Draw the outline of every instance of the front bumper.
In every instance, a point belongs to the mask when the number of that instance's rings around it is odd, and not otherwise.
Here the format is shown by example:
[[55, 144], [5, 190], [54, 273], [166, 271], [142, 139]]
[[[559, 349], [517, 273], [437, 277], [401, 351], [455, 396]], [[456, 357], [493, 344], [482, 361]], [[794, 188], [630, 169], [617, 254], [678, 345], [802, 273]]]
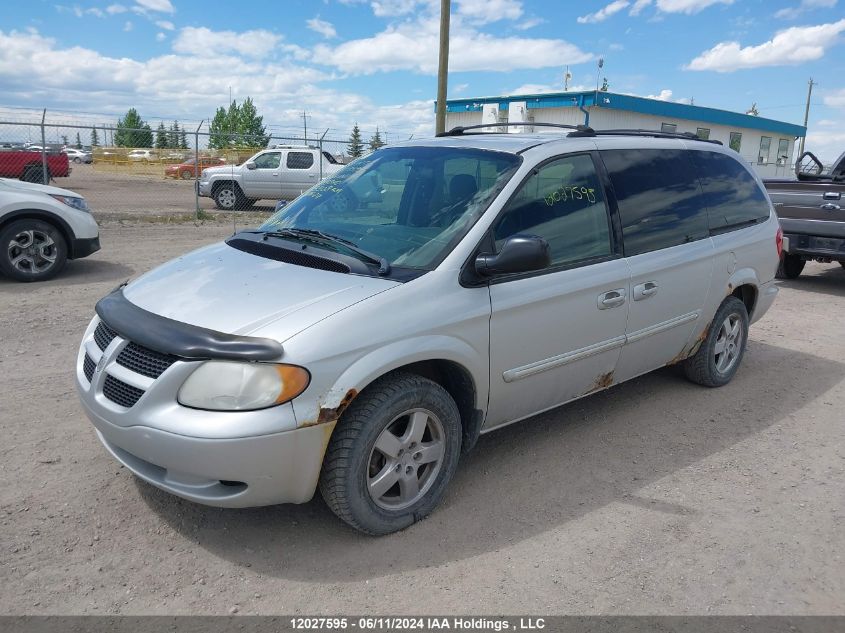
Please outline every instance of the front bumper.
[[83, 408], [95, 427], [100, 441], [115, 458], [138, 477], [163, 490], [193, 502], [220, 507], [250, 507], [289, 503], [305, 503], [312, 498], [317, 485], [324, 452], [335, 424], [323, 424], [265, 436], [223, 439], [213, 439], [189, 437], [141, 426], [123, 427], [110, 423], [91, 409], [83, 397]]
[[211, 191], [212, 187], [210, 181], [197, 181], [196, 188], [198, 195], [202, 197], [211, 197]]
[[[178, 391], [184, 381], [202, 362], [175, 360], [155, 377], [138, 373], [134, 367], [145, 371], [150, 365], [128, 362], [146, 349], [115, 334], [108, 340], [95, 336], [99, 319], [94, 318], [84, 336], [77, 358], [76, 383], [82, 406], [107, 450], [133, 473], [156, 487], [191, 501], [221, 507], [244, 507], [307, 502], [315, 492], [326, 447], [335, 423], [320, 424], [298, 428], [291, 403], [255, 411], [206, 411], [180, 406], [177, 401]], [[122, 395], [135, 391], [134, 400], [126, 401]], [[127, 359], [118, 362], [128, 348]]]
[[70, 248], [71, 259], [77, 259], [86, 257], [100, 250], [101, 247], [99, 239], [99, 235], [92, 238], [79, 238], [73, 239]]

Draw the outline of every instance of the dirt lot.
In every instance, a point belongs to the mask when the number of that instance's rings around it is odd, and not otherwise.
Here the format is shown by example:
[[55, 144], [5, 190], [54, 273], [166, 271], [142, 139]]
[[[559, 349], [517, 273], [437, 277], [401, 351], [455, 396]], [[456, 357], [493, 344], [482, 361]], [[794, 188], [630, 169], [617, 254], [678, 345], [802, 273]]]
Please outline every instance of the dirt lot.
[[231, 225], [103, 225], [103, 252], [72, 264], [61, 278], [39, 285], [0, 284], [0, 613], [148, 614], [303, 613], [420, 613], [845, 614], [845, 494], [845, 320], [845, 272], [837, 265], [809, 265], [800, 280], [784, 283], [774, 309], [752, 329], [748, 353], [734, 382], [718, 391], [696, 387], [668, 368], [485, 437], [461, 465], [442, 507], [429, 519], [401, 533], [381, 539], [362, 537], [336, 520], [318, 498], [305, 505], [226, 511], [190, 504], [139, 482], [104, 452], [77, 402], [72, 376], [77, 344], [97, 300], [120, 282], [188, 249], [225, 237]]
[[[114, 173], [83, 164], [74, 164], [70, 177], [57, 179], [51, 184], [74, 191], [85, 197], [98, 219], [106, 220], [140, 216], [161, 215], [183, 216], [195, 213], [196, 203], [194, 191], [194, 181], [185, 181], [155, 176], [125, 173]], [[275, 201], [263, 200], [250, 210], [261, 212], [272, 212]], [[208, 212], [217, 213], [214, 203], [210, 198], [199, 198], [200, 208]]]

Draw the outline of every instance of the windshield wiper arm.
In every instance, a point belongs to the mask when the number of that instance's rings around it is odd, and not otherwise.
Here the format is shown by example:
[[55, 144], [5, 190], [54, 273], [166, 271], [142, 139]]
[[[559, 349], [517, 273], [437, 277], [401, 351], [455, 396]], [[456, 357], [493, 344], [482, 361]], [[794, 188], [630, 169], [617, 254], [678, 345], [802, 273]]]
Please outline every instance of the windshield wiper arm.
[[378, 275], [387, 275], [390, 271], [390, 265], [386, 258], [367, 251], [358, 247], [354, 242], [341, 237], [325, 233], [319, 230], [290, 227], [263, 232], [266, 235], [284, 237], [301, 237], [318, 242], [340, 243], [345, 248], [362, 258], [378, 266]]

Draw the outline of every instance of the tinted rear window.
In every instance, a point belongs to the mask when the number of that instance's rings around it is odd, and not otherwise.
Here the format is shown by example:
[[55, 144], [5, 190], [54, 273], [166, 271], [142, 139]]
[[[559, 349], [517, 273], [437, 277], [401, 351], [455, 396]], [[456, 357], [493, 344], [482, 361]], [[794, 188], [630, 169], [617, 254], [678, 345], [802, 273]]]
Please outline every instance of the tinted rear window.
[[624, 249], [626, 257], [678, 245], [708, 237], [709, 231], [707, 215], [695, 172], [687, 151], [662, 149], [650, 150], [608, 150], [600, 152], [610, 176], [618, 203], [622, 222]]
[[730, 156], [715, 152], [696, 151], [690, 152], [698, 173], [708, 211], [711, 230], [718, 232], [744, 226], [759, 221], [763, 221], [769, 217], [769, 203], [755, 180], [745, 167]]
[[307, 169], [311, 167], [314, 162], [313, 154], [309, 152], [295, 152], [293, 151], [288, 153], [286, 164], [289, 169]]

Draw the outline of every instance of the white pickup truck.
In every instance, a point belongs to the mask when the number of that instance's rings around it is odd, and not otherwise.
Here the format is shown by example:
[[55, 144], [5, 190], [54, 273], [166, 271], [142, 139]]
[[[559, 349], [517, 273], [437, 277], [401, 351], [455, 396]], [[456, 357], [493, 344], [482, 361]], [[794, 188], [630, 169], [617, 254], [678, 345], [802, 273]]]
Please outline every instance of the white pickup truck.
[[324, 178], [333, 174], [342, 167], [331, 154], [316, 147], [306, 146], [278, 145], [258, 152], [241, 165], [231, 165], [212, 167], [203, 170], [197, 185], [199, 196], [213, 198], [218, 209], [229, 210], [247, 208], [259, 199], [292, 200]]

